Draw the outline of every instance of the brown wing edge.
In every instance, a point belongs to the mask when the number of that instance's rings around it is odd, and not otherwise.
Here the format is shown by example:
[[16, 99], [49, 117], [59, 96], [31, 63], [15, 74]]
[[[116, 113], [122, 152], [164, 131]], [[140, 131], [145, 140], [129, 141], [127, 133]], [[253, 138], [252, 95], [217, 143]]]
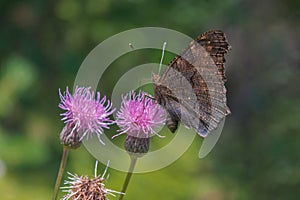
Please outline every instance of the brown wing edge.
[[219, 73], [221, 76], [223, 81], [226, 82], [225, 68], [224, 66], [225, 60], [224, 56], [231, 48], [231, 47], [228, 42], [224, 33], [220, 30], [210, 30], [205, 32], [196, 38], [196, 40], [201, 46], [205, 47], [206, 51], [210, 53], [210, 55], [217, 66], [218, 68]]

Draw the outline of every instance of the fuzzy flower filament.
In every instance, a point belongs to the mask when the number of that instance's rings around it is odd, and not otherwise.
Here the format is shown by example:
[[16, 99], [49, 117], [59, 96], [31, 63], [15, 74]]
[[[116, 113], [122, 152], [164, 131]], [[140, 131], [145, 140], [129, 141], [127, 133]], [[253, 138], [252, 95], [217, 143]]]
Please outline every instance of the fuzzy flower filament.
[[69, 93], [68, 86], [63, 94], [59, 89], [60, 102], [59, 107], [66, 112], [61, 114], [62, 120], [66, 125], [61, 134], [61, 143], [72, 148], [76, 148], [77, 145], [80, 144], [85, 136], [88, 138], [92, 136], [93, 132], [98, 136], [99, 141], [103, 143], [100, 136], [104, 131], [104, 129], [108, 129], [113, 122], [109, 117], [114, 111], [114, 108], [112, 111], [112, 105], [110, 101], [106, 99], [105, 95], [101, 100], [100, 92], [95, 93], [90, 87], [78, 87], [77, 85], [73, 94]]
[[157, 135], [161, 137], [157, 132], [158, 128], [161, 127], [165, 120], [165, 113], [163, 109], [152, 99], [145, 93], [141, 91], [137, 94], [132, 91], [127, 94], [128, 95], [123, 96], [120, 110], [118, 112], [116, 118], [116, 123], [121, 128], [117, 131], [120, 132], [112, 137], [114, 138], [123, 134], [127, 133], [127, 135], [124, 144], [125, 150], [132, 156], [138, 157], [142, 156], [149, 151], [150, 141], [150, 137], [153, 135]]
[[152, 135], [157, 135], [161, 137], [157, 132], [157, 129], [164, 123], [165, 119], [164, 110], [160, 108], [158, 104], [145, 93], [141, 91], [137, 95], [132, 91], [124, 96], [123, 96], [120, 110], [118, 112], [116, 118], [116, 123], [120, 128], [119, 133], [113, 136], [113, 138], [126, 133], [133, 136], [138, 137], [149, 137]]

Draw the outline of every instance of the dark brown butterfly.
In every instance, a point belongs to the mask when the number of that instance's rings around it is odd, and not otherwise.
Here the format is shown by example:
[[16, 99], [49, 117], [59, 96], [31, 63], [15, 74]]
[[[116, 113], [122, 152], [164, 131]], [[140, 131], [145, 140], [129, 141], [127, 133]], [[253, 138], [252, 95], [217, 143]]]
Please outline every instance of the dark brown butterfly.
[[197, 37], [180, 55], [175, 57], [161, 76], [155, 74], [151, 75], [154, 83], [154, 95], [157, 102], [164, 107], [168, 114], [166, 123], [171, 132], [176, 132], [179, 122], [189, 128], [193, 128], [199, 134], [204, 137], [211, 131], [215, 129], [223, 118], [231, 112], [226, 104], [226, 89], [224, 85], [226, 81], [224, 69], [224, 55], [231, 48], [227, 41], [223, 32], [218, 30], [210, 30]]

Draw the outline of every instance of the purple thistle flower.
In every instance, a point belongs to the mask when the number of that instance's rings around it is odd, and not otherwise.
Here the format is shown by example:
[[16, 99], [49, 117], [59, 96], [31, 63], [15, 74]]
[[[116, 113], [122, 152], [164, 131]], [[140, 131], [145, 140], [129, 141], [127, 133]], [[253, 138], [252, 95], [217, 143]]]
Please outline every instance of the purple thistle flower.
[[80, 144], [85, 135], [88, 139], [94, 133], [96, 134], [100, 142], [103, 143], [100, 137], [104, 130], [104, 129], [109, 129], [109, 125], [114, 123], [109, 117], [116, 109], [111, 110], [112, 106], [111, 102], [108, 99], [106, 103], [106, 95], [101, 100], [100, 96], [100, 92], [97, 92], [95, 98], [95, 92], [91, 91], [91, 87], [80, 87], [76, 86], [73, 96], [68, 90], [68, 87], [66, 87], [66, 91], [62, 94], [60, 90], [59, 91], [60, 101], [59, 107], [66, 112], [61, 114], [62, 120], [66, 125], [61, 134], [61, 142], [65, 145], [76, 148], [76, 143]]
[[121, 107], [117, 114], [116, 119], [117, 124], [120, 128], [119, 133], [113, 136], [114, 138], [125, 133], [127, 133], [132, 136], [142, 138], [148, 138], [152, 135], [157, 135], [161, 137], [156, 131], [165, 121], [165, 113], [155, 101], [149, 97], [147, 97], [147, 94], [141, 91], [137, 95], [132, 91], [122, 97]]

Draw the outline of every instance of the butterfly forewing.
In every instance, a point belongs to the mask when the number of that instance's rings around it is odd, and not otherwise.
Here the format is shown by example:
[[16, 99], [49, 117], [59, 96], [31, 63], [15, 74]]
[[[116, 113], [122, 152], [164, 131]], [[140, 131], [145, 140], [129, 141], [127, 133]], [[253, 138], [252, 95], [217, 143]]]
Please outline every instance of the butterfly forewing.
[[214, 30], [206, 32], [196, 38], [180, 55], [175, 57], [161, 77], [157, 75], [153, 78], [155, 97], [158, 103], [164, 107], [168, 113], [167, 125], [172, 132], [177, 129], [178, 120], [188, 128], [192, 128], [202, 136], [206, 136], [211, 131], [215, 129], [219, 123], [230, 111], [226, 104], [226, 89], [224, 85], [226, 79], [224, 69], [224, 54], [230, 49], [223, 32]]

